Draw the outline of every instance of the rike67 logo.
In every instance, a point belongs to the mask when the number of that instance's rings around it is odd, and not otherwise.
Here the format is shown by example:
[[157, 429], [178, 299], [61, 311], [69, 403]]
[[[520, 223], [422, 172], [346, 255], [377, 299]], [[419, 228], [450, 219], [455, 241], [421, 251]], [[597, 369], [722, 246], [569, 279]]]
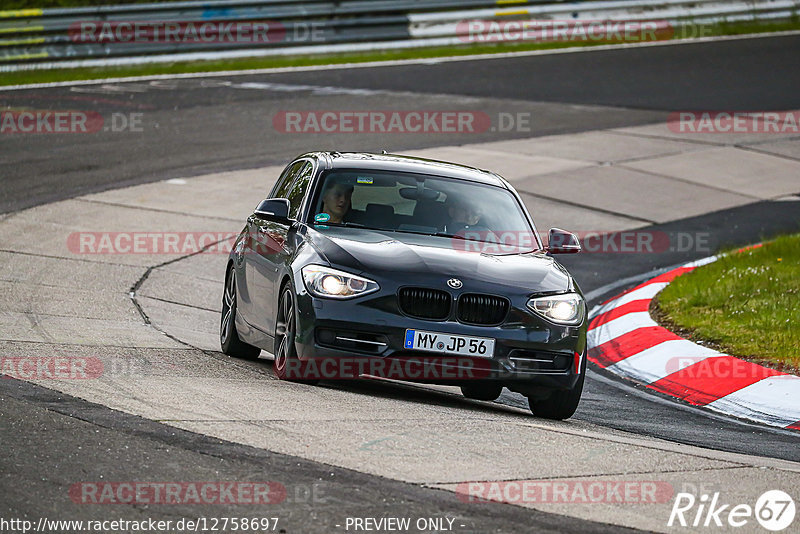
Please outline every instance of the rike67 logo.
[[755, 506], [748, 504], [729, 504], [723, 502], [718, 491], [712, 495], [704, 494], [698, 498], [692, 493], [677, 493], [667, 524], [668, 527], [689, 527], [695, 531], [701, 528], [728, 527], [738, 528], [749, 526], [748, 531], [753, 531], [754, 519], [765, 529], [775, 532], [784, 531], [793, 524], [796, 512], [796, 505], [791, 496], [780, 490], [771, 490], [762, 494], [756, 501]]

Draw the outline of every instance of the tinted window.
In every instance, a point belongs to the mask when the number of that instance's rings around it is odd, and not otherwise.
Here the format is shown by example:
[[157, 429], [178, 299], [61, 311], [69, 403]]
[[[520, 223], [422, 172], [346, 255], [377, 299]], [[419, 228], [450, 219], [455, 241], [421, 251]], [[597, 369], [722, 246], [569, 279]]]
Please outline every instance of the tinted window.
[[286, 168], [273, 189], [271, 196], [273, 198], [288, 198], [288, 193], [298, 173], [307, 162], [308, 161], [302, 160], [289, 165], [287, 168]]
[[299, 170], [297, 178], [293, 183], [286, 197], [290, 202], [289, 218], [295, 219], [299, 210], [311, 179], [313, 172], [313, 165], [309, 162], [305, 162], [305, 165]]

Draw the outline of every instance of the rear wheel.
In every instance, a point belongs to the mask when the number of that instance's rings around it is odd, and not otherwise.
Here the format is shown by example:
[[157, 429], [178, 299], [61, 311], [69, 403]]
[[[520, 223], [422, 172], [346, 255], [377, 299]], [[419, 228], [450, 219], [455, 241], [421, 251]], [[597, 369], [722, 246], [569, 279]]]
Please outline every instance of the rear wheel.
[[296, 330], [295, 309], [295, 300], [291, 285], [287, 284], [282, 292], [277, 312], [274, 357], [274, 372], [279, 379], [314, 384], [319, 380], [304, 378], [306, 366], [298, 359], [295, 343]]
[[576, 384], [572, 389], [564, 391], [560, 390], [553, 391], [549, 397], [543, 400], [540, 400], [532, 396], [528, 396], [529, 406], [532, 412], [535, 416], [547, 419], [562, 420], [569, 418], [575, 413], [579, 404], [582, 392], [585, 376], [585, 371], [581, 376]]
[[461, 385], [461, 391], [464, 396], [471, 399], [486, 401], [494, 401], [500, 396], [503, 387], [501, 384], [491, 383], [481, 383], [473, 383]]
[[243, 342], [239, 337], [235, 324], [237, 305], [237, 301], [235, 271], [232, 265], [228, 270], [223, 297], [220, 327], [220, 343], [222, 352], [228, 355], [240, 358], [249, 359], [255, 359], [259, 356], [261, 349]]

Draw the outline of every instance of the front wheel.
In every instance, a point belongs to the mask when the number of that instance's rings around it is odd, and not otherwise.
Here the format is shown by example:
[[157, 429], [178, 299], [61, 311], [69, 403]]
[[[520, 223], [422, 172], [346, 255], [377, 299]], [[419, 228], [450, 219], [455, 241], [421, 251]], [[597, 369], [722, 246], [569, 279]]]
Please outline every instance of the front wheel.
[[485, 401], [494, 401], [500, 396], [503, 387], [501, 384], [491, 383], [472, 383], [461, 385], [461, 393], [467, 398]]
[[318, 383], [318, 379], [305, 378], [306, 372], [306, 366], [298, 359], [295, 343], [296, 330], [295, 307], [295, 300], [291, 285], [287, 284], [280, 297], [276, 321], [276, 326], [274, 356], [274, 372], [279, 379], [312, 384]]
[[580, 377], [577, 383], [572, 389], [564, 391], [560, 390], [553, 391], [549, 397], [543, 400], [539, 400], [535, 397], [529, 395], [528, 400], [530, 409], [535, 416], [547, 419], [558, 420], [562, 420], [567, 419], [573, 415], [577, 409], [581, 398], [585, 375], [585, 371]]
[[237, 308], [237, 301], [235, 271], [231, 265], [227, 273], [225, 287], [223, 295], [222, 308], [220, 327], [220, 343], [222, 352], [230, 356], [247, 359], [255, 359], [259, 356], [261, 349], [244, 342], [239, 338], [235, 323]]

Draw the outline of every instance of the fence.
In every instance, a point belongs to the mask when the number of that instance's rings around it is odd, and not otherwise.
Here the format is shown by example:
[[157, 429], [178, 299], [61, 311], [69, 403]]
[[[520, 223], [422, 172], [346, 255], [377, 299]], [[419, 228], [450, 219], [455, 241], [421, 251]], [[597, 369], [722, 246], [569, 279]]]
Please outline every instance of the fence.
[[496, 22], [506, 29], [515, 27], [509, 21], [554, 21], [578, 24], [588, 21], [658, 21], [670, 25], [752, 20], [785, 19], [796, 15], [800, 0], [611, 0], [576, 2], [509, 0], [352, 0], [334, 1], [312, 0], [218, 0], [206, 2], [191, 1], [156, 4], [139, 4], [61, 9], [31, 9], [0, 12], [0, 71], [61, 67], [95, 66], [293, 54], [344, 52], [429, 46], [447, 46], [479, 41], [468, 21]]

